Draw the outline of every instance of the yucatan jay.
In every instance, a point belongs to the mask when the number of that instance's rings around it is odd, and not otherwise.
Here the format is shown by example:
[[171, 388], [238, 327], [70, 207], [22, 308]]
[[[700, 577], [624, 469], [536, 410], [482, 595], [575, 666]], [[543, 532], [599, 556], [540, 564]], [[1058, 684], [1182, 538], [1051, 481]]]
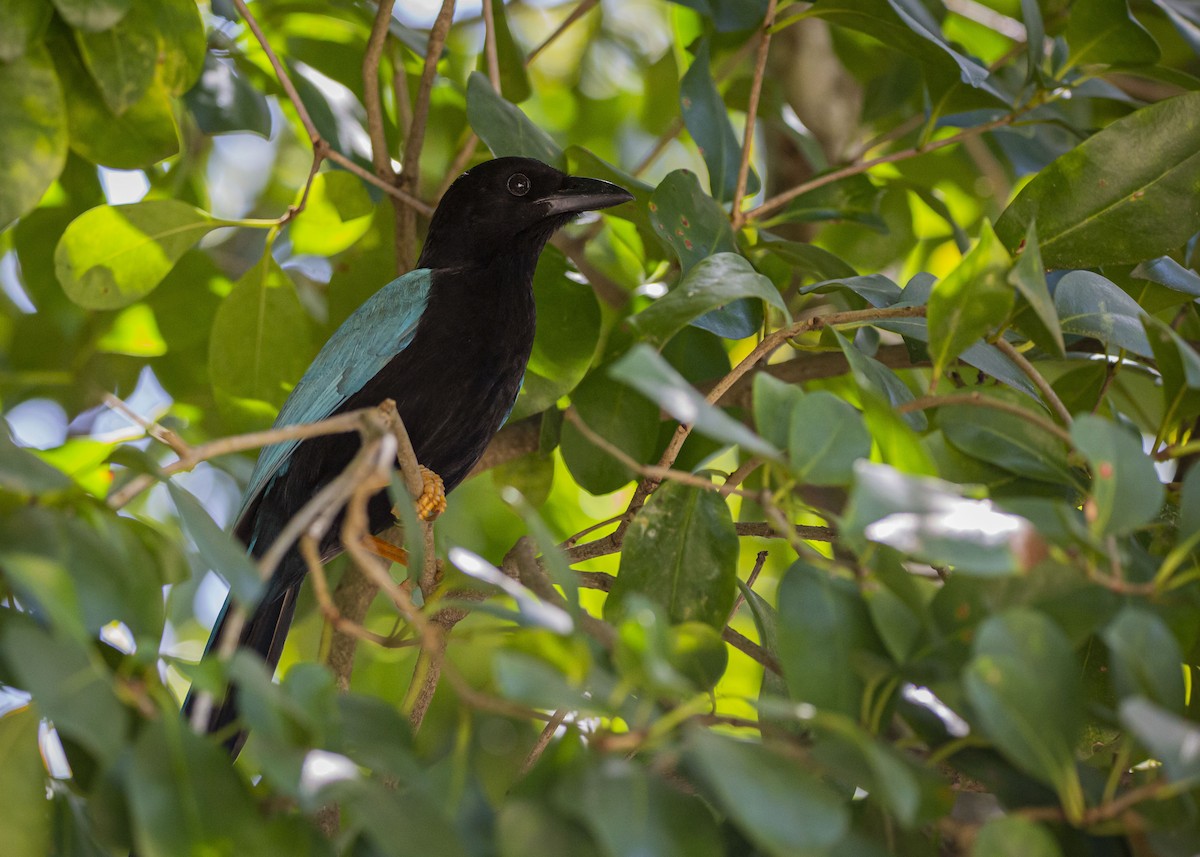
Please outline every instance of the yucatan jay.
[[[409, 434], [419, 463], [439, 476], [447, 493], [467, 476], [513, 408], [534, 340], [535, 308], [532, 281], [539, 255], [553, 233], [580, 212], [613, 206], [633, 199], [623, 188], [601, 180], [569, 176], [534, 159], [504, 157], [480, 164], [458, 178], [445, 193], [431, 219], [417, 268], [385, 285], [352, 314], [329, 339], [281, 408], [275, 426], [307, 423], [393, 398]], [[244, 493], [234, 532], [253, 556], [260, 556], [309, 498], [348, 465], [359, 445], [358, 435], [348, 433], [264, 447]], [[263, 597], [246, 622], [238, 646], [256, 651], [273, 671], [278, 662], [307, 566], [293, 547], [269, 580]], [[394, 523], [388, 494], [382, 491], [368, 502], [370, 532], [380, 533]], [[232, 691], [214, 705], [207, 727], [210, 732], [222, 730], [237, 718], [236, 695]], [[320, 546], [324, 560], [341, 553], [336, 523]], [[211, 651], [229, 614], [228, 601], [208, 643]], [[245, 738], [242, 730], [226, 744], [235, 756]], [[183, 709], [189, 713], [195, 698], [190, 694]]]

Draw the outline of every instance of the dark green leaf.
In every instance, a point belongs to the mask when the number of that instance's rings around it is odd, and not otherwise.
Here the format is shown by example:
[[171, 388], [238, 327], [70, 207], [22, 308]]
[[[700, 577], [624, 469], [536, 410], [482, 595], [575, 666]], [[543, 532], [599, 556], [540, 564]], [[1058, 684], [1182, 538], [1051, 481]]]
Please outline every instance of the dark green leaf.
[[859, 656], [882, 650], [864, 603], [854, 583], [799, 560], [786, 573], [779, 590], [779, 653], [791, 698], [857, 719], [860, 713], [865, 682], [855, 668]]
[[1200, 390], [1200, 354], [1169, 325], [1152, 316], [1143, 316], [1142, 321], [1147, 338], [1155, 355], [1155, 360], [1161, 376], [1166, 412], [1177, 421], [1188, 420], [1200, 411], [1200, 398], [1195, 391]]
[[1130, 13], [1126, 0], [1090, 0], [1085, 7], [1073, 7], [1064, 36], [1070, 50], [1067, 62], [1077, 65], [1103, 64], [1122, 65], [1140, 65], [1156, 63], [1160, 56], [1160, 50], [1155, 40]]
[[1083, 415], [1072, 424], [1071, 433], [1077, 449], [1090, 463], [1093, 477], [1090, 501], [1084, 506], [1090, 529], [1098, 535], [1120, 535], [1136, 530], [1154, 519], [1162, 506], [1164, 491], [1152, 461], [1143, 451], [1139, 439], [1112, 422], [1092, 415]]
[[1185, 268], [1169, 256], [1164, 256], [1137, 264], [1131, 273], [1132, 277], [1157, 283], [1193, 297], [1200, 297], [1200, 277], [1190, 269]]
[[10, 438], [6, 427], [0, 427], [0, 489], [25, 498], [68, 491], [74, 484], [68, 476], [56, 468], [46, 463], [30, 452], [17, 446]]
[[662, 357], [647, 345], [640, 343], [613, 364], [608, 373], [611, 377], [632, 387], [657, 404], [682, 423], [693, 425], [696, 431], [725, 443], [737, 444], [747, 451], [770, 458], [777, 458], [780, 452], [723, 411], [709, 404], [702, 395]]
[[1141, 696], [1176, 714], [1183, 714], [1185, 691], [1183, 669], [1184, 658], [1175, 637], [1161, 618], [1145, 608], [1128, 605], [1104, 629], [1102, 637], [1110, 653], [1109, 663], [1117, 693], [1122, 697]]
[[266, 97], [238, 74], [234, 65], [209, 54], [205, 54], [203, 71], [196, 85], [184, 95], [184, 100], [202, 132], [211, 135], [248, 131], [264, 138], [269, 138], [272, 120]]
[[39, 748], [39, 718], [34, 708], [27, 705], [0, 715], [0, 786], [0, 794], [5, 795], [5, 810], [0, 815], [0, 839], [13, 855], [40, 855], [49, 853], [51, 830], [51, 806], [46, 797], [46, 771]]
[[783, 223], [835, 220], [861, 224], [882, 231], [887, 228], [879, 213], [880, 201], [883, 191], [864, 175], [858, 175], [828, 183], [802, 194], [794, 199], [781, 211], [768, 219], [768, 226]]
[[1055, 291], [1055, 303], [1064, 333], [1095, 338], [1114, 351], [1123, 348], [1144, 357], [1152, 357], [1153, 353], [1140, 321], [1143, 311], [1136, 302], [1109, 280], [1091, 271], [1072, 271], [1060, 280]]
[[143, 97], [154, 81], [158, 65], [159, 43], [153, 7], [161, 0], [134, 0], [130, 13], [114, 26], [97, 32], [76, 29], [75, 36], [83, 61], [111, 111], [119, 116]]
[[579, 825], [543, 804], [521, 797], [509, 797], [498, 810], [496, 821], [495, 843], [500, 857], [561, 857], [568, 854], [574, 857], [599, 857], [596, 847]]
[[[515, 104], [525, 101], [531, 94], [531, 88], [526, 68], [526, 57], [513, 37], [508, 21], [507, 7], [502, 0], [490, 0], [493, 8], [495, 38], [500, 76], [500, 90], [506, 100]], [[481, 51], [478, 70], [487, 74], [487, 61], [485, 53]]]
[[1016, 607], [990, 617], [981, 624], [972, 647], [973, 657], [964, 674], [965, 691], [979, 723], [998, 749], [1021, 770], [1056, 789], [1068, 818], [1080, 818], [1085, 803], [1075, 766], [1074, 752], [1075, 740], [1083, 721], [1080, 670], [1066, 635], [1043, 614]]
[[836, 278], [812, 284], [801, 289], [799, 293], [825, 292], [840, 288], [844, 288], [858, 295], [875, 307], [888, 307], [900, 300], [902, 291], [898, 285], [889, 278], [881, 274], [870, 274], [860, 276]]
[[[708, 39], [703, 39], [696, 48], [693, 61], [680, 84], [681, 113], [686, 127], [698, 146], [708, 168], [711, 195], [717, 200], [730, 201], [734, 195], [741, 156], [741, 147], [731, 125], [726, 106], [713, 80], [710, 67], [710, 52]], [[751, 195], [758, 192], [759, 182], [752, 170], [748, 177], [746, 192]]]
[[718, 493], [672, 482], [663, 484], [637, 514], [626, 532], [619, 573], [605, 604], [605, 615], [610, 621], [621, 616], [627, 601], [634, 595], [643, 596], [666, 609], [672, 623], [702, 621], [717, 629], [724, 626], [736, 594], [738, 540], [727, 504]]
[[1059, 485], [1082, 485], [1079, 477], [1071, 468], [1067, 459], [1068, 450], [1062, 441], [1017, 415], [995, 410], [962, 405], [951, 405], [938, 409], [937, 423], [951, 444], [966, 454], [1027, 478]]
[[1168, 777], [1172, 782], [1190, 787], [1200, 780], [1200, 755], [1195, 751], [1200, 742], [1200, 727], [1195, 723], [1163, 709], [1146, 699], [1139, 697], [1122, 700], [1119, 707], [1120, 721], [1153, 755], [1156, 760], [1162, 763]]
[[0, 29], [0, 62], [9, 63], [23, 56], [28, 48], [42, 32], [48, 22], [53, 7], [42, 0], [9, 0], [5, 5], [5, 26]]
[[952, 272], [935, 285], [928, 304], [929, 349], [936, 377], [942, 373], [950, 362], [1005, 318], [1014, 301], [1013, 290], [1006, 280], [1011, 264], [1011, 259], [1000, 243], [990, 225], [985, 221], [977, 244]]
[[1016, 263], [1008, 274], [1007, 281], [1017, 289], [1027, 308], [1016, 316], [1016, 324], [1042, 349], [1055, 356], [1063, 356], [1065, 348], [1059, 320], [1047, 285], [1044, 266], [1038, 244], [1035, 224], [1031, 222], [1027, 231], [1022, 249]]
[[746, 30], [759, 25], [764, 19], [767, 6], [766, 0], [672, 0], [679, 4], [695, 10], [711, 20], [717, 31], [722, 33]]
[[859, 411], [845, 401], [826, 391], [808, 393], [793, 409], [788, 442], [789, 458], [794, 472], [802, 483], [817, 485], [847, 485], [852, 481], [854, 462], [871, 454], [871, 439]]
[[768, 854], [783, 857], [829, 846], [840, 840], [849, 827], [850, 815], [845, 800], [793, 760], [768, 750], [760, 744], [737, 740], [702, 729], [693, 729], [688, 736], [685, 760], [696, 769], [717, 798], [719, 806], [731, 816], [745, 835]]
[[[849, 365], [856, 384], [862, 389], [871, 390], [878, 394], [890, 405], [895, 408], [914, 400], [915, 396], [895, 372], [877, 360], [864, 354], [848, 339], [834, 328], [833, 333]], [[914, 431], [925, 431], [929, 421], [922, 411], [911, 411], [900, 416]]]
[[[660, 419], [658, 406], [631, 387], [608, 377], [608, 367], [601, 366], [592, 371], [571, 394], [572, 405], [587, 426], [640, 463], [647, 463], [654, 454], [657, 443]], [[572, 475], [581, 486], [593, 494], [606, 494], [619, 488], [633, 478], [633, 474], [622, 464], [599, 449], [568, 420], [562, 427], [561, 448], [564, 461]]]
[[1200, 179], [1200, 126], [1193, 120], [1200, 108], [1200, 93], [1193, 92], [1160, 101], [1116, 121], [1043, 169], [1018, 195], [996, 224], [997, 234], [1013, 251], [1024, 237], [1029, 224], [1036, 219], [1042, 259], [1050, 268], [1077, 268], [1136, 262], [1161, 256], [1182, 245], [1194, 232], [1200, 204], [1195, 189]]
[[151, 292], [170, 271], [180, 257], [206, 234], [221, 224], [206, 213], [179, 201], [163, 199], [120, 206], [98, 206], [77, 217], [66, 229], [55, 251], [56, 274], [65, 292], [76, 304], [91, 309], [112, 309], [127, 306]]
[[1181, 490], [1179, 506], [1179, 520], [1178, 524], [1180, 541], [1188, 540], [1200, 532], [1200, 468], [1189, 468], [1183, 479]]
[[790, 321], [790, 316], [779, 293], [770, 280], [755, 271], [748, 261], [738, 253], [720, 252], [706, 258], [695, 264], [671, 291], [631, 319], [631, 324], [653, 343], [661, 345], [687, 324], [704, 314], [741, 298], [761, 299], [774, 306]]
[[67, 131], [62, 90], [49, 55], [43, 47], [30, 48], [22, 57], [0, 64], [0, 230], [7, 228], [14, 220], [32, 210], [63, 169], [67, 153]]
[[847, 263], [829, 251], [814, 245], [783, 239], [762, 230], [759, 234], [759, 243], [756, 249], [762, 249], [778, 257], [798, 271], [820, 281], [843, 280], [857, 276], [857, 272]]
[[248, 556], [243, 546], [232, 537], [220, 529], [195, 497], [169, 480], [167, 485], [183, 525], [191, 537], [202, 560], [228, 582], [234, 595], [245, 609], [251, 609], [257, 602], [263, 587], [257, 568]]
[[1017, 816], [1005, 816], [990, 820], [980, 830], [971, 851], [972, 857], [1061, 857], [1062, 853], [1054, 837], [1044, 826]]
[[308, 318], [288, 276], [268, 257], [247, 272], [220, 305], [212, 326], [209, 356], [209, 368], [214, 389], [233, 406], [260, 409], [264, 405], [279, 407], [307, 367], [312, 354], [308, 330]]
[[521, 156], [534, 158], [557, 167], [564, 166], [563, 152], [547, 133], [533, 124], [521, 110], [497, 94], [486, 77], [478, 72], [472, 72], [467, 85], [467, 118], [472, 128], [496, 156]]
[[73, 27], [93, 31], [104, 30], [117, 24], [130, 10], [132, 0], [53, 0], [54, 5], [65, 21]]

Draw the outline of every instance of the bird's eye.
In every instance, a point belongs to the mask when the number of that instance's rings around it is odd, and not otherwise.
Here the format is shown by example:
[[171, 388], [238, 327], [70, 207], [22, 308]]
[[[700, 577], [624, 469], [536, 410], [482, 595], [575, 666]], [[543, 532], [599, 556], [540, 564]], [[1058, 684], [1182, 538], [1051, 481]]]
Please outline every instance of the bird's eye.
[[528, 193], [531, 187], [531, 183], [529, 179], [526, 175], [519, 173], [515, 173], [509, 179], [507, 185], [508, 190], [515, 196], [523, 196]]

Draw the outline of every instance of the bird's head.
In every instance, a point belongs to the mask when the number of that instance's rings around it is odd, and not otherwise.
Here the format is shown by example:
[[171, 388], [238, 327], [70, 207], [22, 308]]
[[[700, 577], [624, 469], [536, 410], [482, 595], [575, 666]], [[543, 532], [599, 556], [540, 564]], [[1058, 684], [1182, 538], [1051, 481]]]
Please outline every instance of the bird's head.
[[606, 208], [632, 200], [632, 195], [618, 186], [602, 180], [568, 175], [537, 160], [517, 157], [503, 157], [482, 163], [460, 176], [445, 193], [433, 214], [419, 263], [420, 267], [441, 268], [490, 263], [500, 254], [538, 255], [552, 233], [581, 212]]

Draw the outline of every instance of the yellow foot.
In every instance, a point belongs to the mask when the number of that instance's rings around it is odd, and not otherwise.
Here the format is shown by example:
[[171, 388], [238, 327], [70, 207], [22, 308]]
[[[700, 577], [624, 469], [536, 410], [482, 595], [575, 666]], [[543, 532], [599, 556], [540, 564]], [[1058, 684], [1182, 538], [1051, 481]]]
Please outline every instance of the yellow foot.
[[408, 562], [408, 552], [402, 547], [397, 546], [371, 535], [366, 535], [363, 539], [365, 546], [373, 553], [387, 560], [406, 566]]
[[431, 521], [445, 511], [447, 503], [443, 480], [439, 475], [426, 467], [420, 465], [420, 470], [423, 483], [423, 490], [416, 503], [418, 517], [424, 521]]

